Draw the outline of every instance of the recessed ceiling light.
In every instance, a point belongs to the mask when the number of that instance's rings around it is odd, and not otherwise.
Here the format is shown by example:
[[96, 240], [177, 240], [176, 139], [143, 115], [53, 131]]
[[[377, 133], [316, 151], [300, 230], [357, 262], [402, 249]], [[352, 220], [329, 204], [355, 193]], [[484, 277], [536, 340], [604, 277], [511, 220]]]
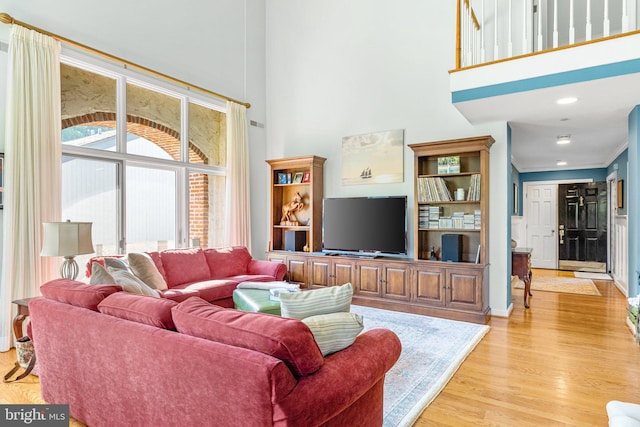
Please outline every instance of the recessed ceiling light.
[[557, 104], [562, 105], [571, 104], [577, 102], [578, 98], [574, 97], [564, 97], [566, 98], [561, 98], [556, 101]]
[[561, 145], [565, 144], [569, 144], [571, 141], [571, 135], [569, 134], [565, 134], [567, 135], [558, 135], [557, 138], [557, 144]]
[[565, 161], [557, 161], [557, 166], [563, 166], [567, 165], [567, 162]]

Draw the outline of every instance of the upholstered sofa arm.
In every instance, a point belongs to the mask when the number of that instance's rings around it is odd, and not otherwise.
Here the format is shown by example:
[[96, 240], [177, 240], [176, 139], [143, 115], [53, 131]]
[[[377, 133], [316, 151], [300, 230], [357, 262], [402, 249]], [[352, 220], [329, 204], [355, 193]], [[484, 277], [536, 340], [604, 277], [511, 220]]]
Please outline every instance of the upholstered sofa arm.
[[273, 276], [276, 281], [282, 281], [287, 271], [287, 267], [284, 263], [259, 260], [252, 259], [249, 263], [247, 269], [247, 273], [251, 275], [266, 275]]
[[[328, 421], [334, 416], [347, 408], [382, 381], [386, 373], [397, 361], [401, 352], [401, 344], [396, 334], [386, 329], [373, 329], [360, 335], [350, 347], [326, 357], [324, 365], [313, 375], [299, 378], [297, 388], [274, 407], [274, 426], [321, 425]], [[378, 393], [382, 393], [381, 387]]]

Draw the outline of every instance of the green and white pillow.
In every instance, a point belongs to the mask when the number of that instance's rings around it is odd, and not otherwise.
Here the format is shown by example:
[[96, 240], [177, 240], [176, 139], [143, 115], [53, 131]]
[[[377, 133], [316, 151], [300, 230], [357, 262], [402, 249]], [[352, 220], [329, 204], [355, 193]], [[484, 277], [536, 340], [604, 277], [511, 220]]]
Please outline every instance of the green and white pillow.
[[361, 315], [353, 313], [338, 312], [335, 313], [319, 315], [308, 317], [302, 320], [310, 329], [319, 348], [324, 356], [344, 349], [351, 345], [355, 340], [358, 335], [363, 329], [363, 319]]
[[341, 286], [335, 286], [322, 289], [317, 289], [295, 293], [284, 294], [280, 295], [281, 311], [282, 317], [294, 318], [302, 320], [308, 317], [339, 312], [349, 312], [353, 293], [353, 289], [351, 283], [347, 283]]

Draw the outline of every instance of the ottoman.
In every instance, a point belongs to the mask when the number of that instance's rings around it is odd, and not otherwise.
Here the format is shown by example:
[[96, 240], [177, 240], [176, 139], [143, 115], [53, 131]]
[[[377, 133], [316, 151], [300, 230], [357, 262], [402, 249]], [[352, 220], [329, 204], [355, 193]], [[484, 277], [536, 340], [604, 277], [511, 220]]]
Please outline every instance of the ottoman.
[[235, 308], [239, 310], [250, 312], [257, 312], [277, 315], [281, 315], [280, 305], [280, 301], [274, 301], [270, 299], [270, 291], [261, 289], [235, 289], [233, 292], [233, 299]]

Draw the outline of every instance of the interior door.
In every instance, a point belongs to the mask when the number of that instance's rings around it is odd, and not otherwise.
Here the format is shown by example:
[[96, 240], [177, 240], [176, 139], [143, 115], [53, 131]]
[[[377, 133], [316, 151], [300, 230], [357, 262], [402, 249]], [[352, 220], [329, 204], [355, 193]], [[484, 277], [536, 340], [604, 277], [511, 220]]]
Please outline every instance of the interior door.
[[557, 243], [556, 239], [557, 209], [557, 184], [527, 184], [526, 189], [526, 210], [525, 215], [527, 223], [527, 246], [533, 249], [531, 259], [532, 267], [537, 268], [557, 269]]
[[606, 182], [592, 182], [594, 183], [562, 184], [558, 186], [559, 245], [559, 267], [573, 270], [585, 268], [606, 271], [607, 253], [607, 195]]

